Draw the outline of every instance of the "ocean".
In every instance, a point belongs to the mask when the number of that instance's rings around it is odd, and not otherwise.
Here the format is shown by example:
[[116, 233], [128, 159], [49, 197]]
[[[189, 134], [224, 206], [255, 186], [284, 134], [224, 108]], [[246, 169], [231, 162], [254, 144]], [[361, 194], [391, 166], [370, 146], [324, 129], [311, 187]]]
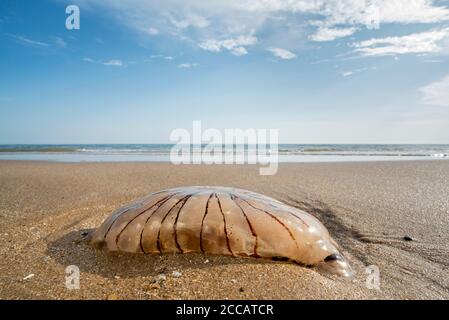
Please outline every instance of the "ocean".
[[[449, 144], [443, 144], [369, 144], [279, 144], [278, 149], [278, 156], [279, 162], [329, 162], [352, 161], [377, 161], [449, 159]], [[42, 145], [0, 145], [0, 160], [30, 160], [76, 162], [132, 162], [136, 161], [163, 162], [170, 162], [170, 154], [173, 144], [86, 144]], [[244, 149], [237, 148], [231, 151], [223, 147], [222, 152], [240, 153], [255, 149], [255, 146], [245, 146]]]

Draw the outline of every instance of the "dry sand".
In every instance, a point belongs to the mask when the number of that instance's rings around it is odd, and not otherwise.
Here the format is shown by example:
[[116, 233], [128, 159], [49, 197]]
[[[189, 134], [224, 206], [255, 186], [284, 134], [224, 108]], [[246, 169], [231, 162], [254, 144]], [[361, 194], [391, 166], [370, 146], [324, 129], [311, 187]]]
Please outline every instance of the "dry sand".
[[[393, 299], [449, 299], [449, 161], [442, 161], [317, 164], [282, 164], [276, 176], [259, 176], [256, 166], [177, 166], [159, 163], [57, 163], [0, 161], [0, 299], [249, 299]], [[83, 230], [95, 228], [116, 208], [144, 195], [161, 189], [186, 185], [218, 185], [239, 187], [262, 193], [312, 213], [324, 223], [352, 261], [357, 271], [357, 277], [352, 281], [326, 277], [313, 270], [287, 263], [196, 254], [152, 256], [121, 254], [109, 254], [94, 250], [81, 239]], [[81, 271], [80, 290], [68, 290], [65, 286], [65, 267], [76, 264]], [[381, 273], [380, 291], [370, 290], [365, 286], [367, 265], [377, 265]], [[156, 281], [161, 273], [166, 276], [166, 281]], [[403, 241], [404, 235], [410, 235], [414, 241]]]

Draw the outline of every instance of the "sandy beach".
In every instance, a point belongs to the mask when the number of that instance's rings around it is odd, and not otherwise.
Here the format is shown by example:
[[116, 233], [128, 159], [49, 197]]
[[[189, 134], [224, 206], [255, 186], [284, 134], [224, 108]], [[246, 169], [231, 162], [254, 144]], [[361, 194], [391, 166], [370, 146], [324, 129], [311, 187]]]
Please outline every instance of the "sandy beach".
[[[257, 166], [176, 166], [166, 163], [61, 163], [17, 161], [0, 161], [0, 299], [449, 299], [449, 161], [423, 161], [296, 164], [282, 164], [275, 176], [260, 176]], [[322, 221], [350, 259], [357, 272], [356, 279], [349, 281], [322, 275], [315, 270], [290, 263], [196, 254], [152, 256], [135, 254], [111, 254], [93, 249], [83, 239], [83, 232], [97, 227], [117, 208], [147, 194], [161, 189], [189, 185], [218, 185], [242, 188], [265, 194], [311, 213]], [[74, 264], [80, 268], [80, 290], [68, 290], [65, 286], [65, 268]], [[365, 266], [376, 265], [380, 271], [380, 290], [366, 288]], [[412, 237], [413, 241], [404, 241], [404, 236]]]

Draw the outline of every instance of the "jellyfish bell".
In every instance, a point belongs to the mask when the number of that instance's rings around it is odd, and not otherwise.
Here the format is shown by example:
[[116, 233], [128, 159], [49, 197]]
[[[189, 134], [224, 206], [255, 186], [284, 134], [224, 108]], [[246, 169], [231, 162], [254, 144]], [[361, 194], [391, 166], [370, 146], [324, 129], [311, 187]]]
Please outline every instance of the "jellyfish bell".
[[198, 253], [292, 261], [302, 265], [315, 266], [321, 271], [351, 277], [353, 273], [348, 260], [340, 253], [337, 243], [333, 240], [325, 226], [311, 214], [290, 206], [272, 198], [253, 192], [241, 189], [222, 187], [195, 186], [163, 190], [149, 195], [113, 212], [96, 231], [89, 235], [90, 242], [93, 246], [111, 251], [116, 251], [152, 254], [197, 252]]

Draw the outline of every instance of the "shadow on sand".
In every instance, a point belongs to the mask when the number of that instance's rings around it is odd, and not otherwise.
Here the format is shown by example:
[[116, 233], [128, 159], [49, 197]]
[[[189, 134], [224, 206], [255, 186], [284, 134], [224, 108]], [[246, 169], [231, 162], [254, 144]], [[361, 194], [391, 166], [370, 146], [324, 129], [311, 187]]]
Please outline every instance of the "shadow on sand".
[[93, 230], [81, 230], [70, 232], [55, 240], [48, 243], [47, 250], [47, 255], [54, 259], [60, 264], [64, 266], [75, 265], [79, 267], [81, 272], [85, 272], [93, 274], [97, 274], [107, 278], [111, 278], [118, 276], [123, 278], [145, 276], [155, 276], [161, 273], [177, 270], [201, 269], [210, 268], [218, 265], [247, 264], [278, 263], [282, 263], [268, 260], [201, 254], [195, 253], [179, 254], [148, 255], [132, 253], [126, 253], [108, 252], [94, 248], [89, 245], [85, 235]]

